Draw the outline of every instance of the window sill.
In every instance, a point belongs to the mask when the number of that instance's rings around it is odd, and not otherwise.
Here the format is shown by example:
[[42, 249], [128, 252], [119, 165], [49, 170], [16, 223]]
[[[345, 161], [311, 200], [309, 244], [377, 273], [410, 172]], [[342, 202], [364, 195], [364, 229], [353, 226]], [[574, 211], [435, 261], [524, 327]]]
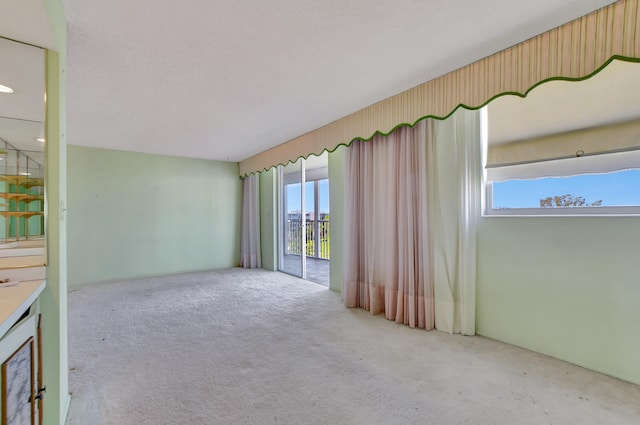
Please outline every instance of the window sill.
[[482, 217], [636, 217], [640, 216], [640, 207], [632, 206], [634, 207], [596, 207], [536, 208], [493, 209], [486, 210], [482, 213]]

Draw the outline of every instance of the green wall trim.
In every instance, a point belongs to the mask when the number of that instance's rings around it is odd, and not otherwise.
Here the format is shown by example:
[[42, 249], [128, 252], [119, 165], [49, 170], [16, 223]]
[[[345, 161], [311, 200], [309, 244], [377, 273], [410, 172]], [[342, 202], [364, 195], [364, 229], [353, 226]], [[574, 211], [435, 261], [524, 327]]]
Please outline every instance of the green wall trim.
[[64, 69], [65, 65], [63, 54], [46, 50], [46, 91], [47, 95], [45, 129], [46, 146], [45, 159], [45, 227], [47, 250], [47, 285], [40, 297], [40, 308], [42, 315], [43, 383], [47, 388], [43, 419], [44, 425], [58, 425], [64, 423], [68, 407], [69, 392], [68, 384], [67, 291], [67, 222], [61, 207], [66, 204], [66, 110]]

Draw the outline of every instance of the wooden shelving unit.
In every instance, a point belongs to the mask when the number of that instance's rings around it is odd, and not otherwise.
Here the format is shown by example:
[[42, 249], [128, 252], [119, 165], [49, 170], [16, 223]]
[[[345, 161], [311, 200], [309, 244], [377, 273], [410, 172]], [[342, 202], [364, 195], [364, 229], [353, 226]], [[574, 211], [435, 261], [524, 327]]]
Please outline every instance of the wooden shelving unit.
[[8, 192], [10, 193], [0, 193], [0, 199], [10, 200], [15, 199], [27, 203], [38, 200], [43, 200], [45, 196], [41, 195], [33, 195], [25, 193], [14, 193]]
[[44, 186], [44, 179], [30, 176], [20, 175], [0, 175], [0, 183], [3, 188], [0, 194], [0, 208], [0, 217], [4, 217], [4, 241], [28, 239], [31, 237], [44, 235], [44, 225], [42, 219], [38, 220], [38, 230], [37, 235], [32, 234], [33, 229], [30, 230], [30, 222], [32, 217], [44, 217], [44, 196], [35, 189]]
[[30, 176], [20, 175], [0, 175], [0, 181], [4, 181], [10, 183], [8, 184], [13, 184], [27, 188], [35, 186], [43, 186], [45, 180], [41, 178], [34, 178]]
[[0, 211], [0, 216], [7, 217], [12, 217], [29, 218], [35, 216], [42, 216], [44, 212], [38, 211]]

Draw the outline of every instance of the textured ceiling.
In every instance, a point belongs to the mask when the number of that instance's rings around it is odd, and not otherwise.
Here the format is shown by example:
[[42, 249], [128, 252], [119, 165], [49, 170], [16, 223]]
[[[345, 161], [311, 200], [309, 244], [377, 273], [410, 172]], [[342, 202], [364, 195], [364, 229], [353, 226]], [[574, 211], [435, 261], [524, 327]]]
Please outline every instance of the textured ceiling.
[[68, 140], [70, 144], [222, 160], [239, 161], [400, 92], [609, 4], [611, 0], [422, 0], [373, 1], [369, 0], [185, 0], [181, 2], [65, 0], [68, 28]]

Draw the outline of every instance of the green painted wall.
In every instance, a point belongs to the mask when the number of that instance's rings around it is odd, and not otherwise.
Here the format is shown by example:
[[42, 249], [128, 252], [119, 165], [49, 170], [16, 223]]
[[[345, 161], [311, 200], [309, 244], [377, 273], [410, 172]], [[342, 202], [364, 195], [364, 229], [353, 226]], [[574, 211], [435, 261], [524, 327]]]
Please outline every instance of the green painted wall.
[[278, 251], [277, 228], [277, 168], [271, 168], [270, 170], [260, 173], [260, 204], [261, 218], [260, 222], [261, 228], [261, 258], [262, 268], [273, 271], [278, 269], [277, 255]]
[[478, 249], [477, 332], [482, 335], [565, 360], [607, 374], [640, 384], [640, 265], [638, 244], [640, 240], [640, 219], [633, 217], [575, 217], [507, 218], [482, 218], [479, 224]]
[[347, 147], [341, 146], [333, 152], [328, 154], [329, 168], [330, 223], [330, 230], [331, 234], [330, 247], [331, 256], [330, 263], [330, 289], [341, 293], [343, 278], [343, 266], [344, 250], [343, 246], [344, 200], [344, 160]]
[[73, 146], [68, 147], [68, 254], [70, 286], [96, 282], [231, 267], [239, 265], [241, 204], [241, 181], [238, 177], [238, 164], [234, 163], [164, 156]]
[[47, 388], [46, 397], [44, 401], [44, 425], [64, 424], [69, 403], [68, 382], [67, 317], [67, 228], [63, 208], [66, 203], [66, 122], [65, 79], [61, 72], [65, 68], [60, 54], [48, 50], [46, 54], [47, 72], [47, 98], [45, 132], [46, 144], [46, 173], [45, 200], [47, 217], [45, 230], [47, 243], [47, 286], [40, 298], [42, 317], [43, 355], [43, 381]]
[[67, 237], [66, 218], [61, 207], [66, 205], [67, 188], [66, 181], [66, 59], [67, 46], [65, 13], [62, 0], [44, 0], [44, 4], [57, 45], [57, 51], [46, 51], [46, 92], [45, 125], [46, 150], [45, 155], [45, 207], [46, 215], [45, 228], [47, 243], [47, 285], [39, 300], [42, 319], [43, 381], [47, 388], [44, 404], [43, 425], [61, 425], [65, 423], [70, 400], [68, 382], [67, 293]]

